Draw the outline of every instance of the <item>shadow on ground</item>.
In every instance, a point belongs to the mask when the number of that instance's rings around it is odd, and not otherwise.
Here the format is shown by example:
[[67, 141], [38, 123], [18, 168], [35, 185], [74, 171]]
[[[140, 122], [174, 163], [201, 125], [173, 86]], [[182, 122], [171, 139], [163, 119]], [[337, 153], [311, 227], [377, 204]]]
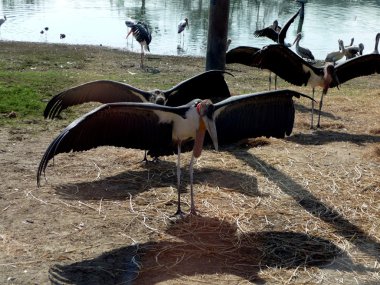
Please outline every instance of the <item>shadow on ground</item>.
[[172, 241], [150, 242], [123, 247], [102, 254], [96, 258], [63, 265], [59, 264], [53, 265], [49, 271], [49, 278], [53, 284], [76, 284], [80, 285], [89, 284], [154, 284], [174, 279], [180, 277], [191, 277], [197, 275], [230, 274], [260, 284], [266, 283], [258, 275], [259, 271], [271, 268], [323, 267], [334, 262], [338, 257], [346, 261], [344, 266], [337, 264], [335, 268], [344, 271], [354, 269], [361, 272], [367, 269], [353, 265], [348, 255], [328, 240], [297, 232], [277, 232], [273, 231], [238, 234], [236, 225], [214, 218], [195, 216], [189, 216], [169, 226], [165, 233], [177, 237], [180, 241]]

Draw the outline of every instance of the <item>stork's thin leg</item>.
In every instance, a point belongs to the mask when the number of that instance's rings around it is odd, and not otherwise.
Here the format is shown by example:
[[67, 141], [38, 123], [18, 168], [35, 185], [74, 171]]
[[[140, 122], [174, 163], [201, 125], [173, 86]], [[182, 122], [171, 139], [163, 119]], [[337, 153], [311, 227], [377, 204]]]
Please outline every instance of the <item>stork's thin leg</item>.
[[275, 74], [275, 79], [274, 77], [275, 85], [275, 90], [277, 90], [277, 74]]
[[318, 117], [317, 128], [320, 128], [320, 121], [321, 111], [323, 103], [323, 99], [325, 92], [322, 92], [321, 99], [319, 105], [319, 112]]
[[315, 88], [312, 88], [312, 100], [313, 98], [312, 102], [311, 115], [311, 124], [310, 128], [312, 129], [313, 128], [313, 124], [314, 108], [314, 96]]
[[183, 216], [184, 214], [181, 209], [180, 191], [180, 178], [181, 174], [180, 163], [180, 159], [181, 147], [179, 142], [178, 146], [178, 150], [177, 165], [177, 183], [178, 199], [177, 212], [175, 213], [176, 217], [178, 215]]
[[141, 63], [140, 67], [143, 68], [143, 53], [144, 55], [143, 45], [141, 45]]
[[194, 159], [194, 155], [192, 155], [189, 167], [190, 177], [190, 195], [191, 201], [190, 214], [196, 215], [195, 203], [194, 202], [193, 185], [193, 169]]
[[148, 162], [147, 155], [147, 150], [144, 150], [144, 157], [142, 161], [142, 162], [146, 162], [147, 163]]
[[269, 73], [269, 85], [268, 90], [271, 90], [271, 70]]

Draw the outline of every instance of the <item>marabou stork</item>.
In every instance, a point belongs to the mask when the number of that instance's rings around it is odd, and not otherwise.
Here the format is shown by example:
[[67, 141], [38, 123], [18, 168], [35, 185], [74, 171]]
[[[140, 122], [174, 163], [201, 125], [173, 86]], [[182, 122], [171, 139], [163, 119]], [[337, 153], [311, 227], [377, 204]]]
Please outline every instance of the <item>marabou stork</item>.
[[[301, 8], [299, 8], [299, 9], [286, 23], [283, 28], [280, 27], [277, 20], [275, 20], [273, 24], [270, 26], [260, 30], [256, 30], [254, 33], [255, 38], [256, 37], [267, 37], [277, 43], [285, 45], [285, 41], [286, 35], [288, 29], [300, 12]], [[290, 44], [286, 44], [286, 46], [290, 47]]]
[[150, 52], [149, 45], [152, 39], [151, 33], [147, 25], [143, 22], [138, 22], [136, 23], [131, 25], [130, 28], [131, 28], [129, 32], [126, 37], [127, 38], [132, 33], [137, 42], [141, 45], [141, 62], [140, 66], [143, 67], [143, 65], [144, 49], [145, 49]]
[[175, 106], [183, 105], [194, 99], [209, 99], [215, 102], [222, 100], [231, 96], [229, 89], [225, 80], [223, 74], [228, 72], [217, 70], [210, 70], [194, 76], [179, 83], [173, 87], [167, 90], [159, 90], [145, 91], [124, 83], [108, 80], [99, 80], [85, 83], [81, 85], [70, 88], [61, 92], [50, 99], [45, 108], [44, 113], [45, 118], [53, 119], [59, 116], [62, 111], [72, 106], [92, 102], [106, 103], [125, 102], [149, 102], [162, 105]]
[[7, 19], [7, 18], [4, 14], [4, 18], [1, 18], [0, 21], [0, 27], [4, 24]]
[[179, 22], [178, 25], [178, 34], [182, 33], [185, 29], [185, 28], [189, 26], [188, 19], [189, 18], [185, 18]]
[[[380, 55], [372, 54], [365, 55], [348, 60], [335, 66], [331, 63], [327, 63], [322, 67], [316, 67], [310, 64], [301, 58], [289, 49], [282, 45], [269, 45], [257, 52], [254, 56], [255, 65], [261, 68], [270, 70], [288, 82], [298, 86], [311, 86], [313, 91], [312, 99], [314, 96], [314, 89], [319, 86], [323, 88], [321, 99], [319, 105], [319, 111], [317, 127], [320, 127], [320, 118], [324, 95], [327, 94], [328, 88], [338, 87], [338, 85], [356, 77], [369, 75], [380, 72]], [[311, 127], [313, 127], [313, 121], [314, 101], [312, 101]]]
[[[298, 9], [298, 10], [286, 23], [283, 28], [279, 27], [278, 24], [277, 20], [273, 23], [273, 27], [272, 28], [268, 27], [261, 30], [256, 30], [254, 34], [255, 37], [263, 37], [265, 36], [271, 39], [279, 44], [289, 47], [292, 45], [288, 44], [285, 44], [285, 40], [287, 31], [290, 26], [294, 21], [295, 19], [299, 14], [302, 8], [302, 7]], [[271, 88], [271, 71], [269, 74], [269, 91]], [[276, 74], [274, 79], [275, 83], [275, 89], [277, 89], [277, 76]]]
[[189, 25], [188, 18], [185, 18], [178, 23], [177, 31], [180, 36], [180, 43], [181, 41], [181, 35], [180, 35], [182, 32], [183, 43], [184, 45], [184, 31], [187, 26], [188, 29]]
[[335, 51], [328, 54], [327, 55], [325, 59], [325, 62], [330, 62], [334, 64], [335, 66], [336, 61], [342, 59], [345, 54], [345, 49], [343, 41], [340, 38], [338, 41], [339, 47], [339, 51]]
[[380, 38], [380, 34], [379, 32], [376, 36], [375, 40], [375, 44], [374, 51], [371, 53], [375, 54], [379, 54], [379, 52], [378, 47]]
[[[183, 105], [196, 98], [203, 99], [209, 99], [213, 102], [217, 102], [231, 96], [229, 89], [225, 80], [223, 74], [228, 72], [216, 70], [209, 70], [181, 82], [175, 86], [167, 90], [158, 90], [146, 91], [139, 89], [127, 84], [108, 80], [100, 80], [86, 83], [66, 90], [56, 95], [48, 102], [44, 112], [44, 117], [52, 119], [57, 117], [66, 108], [76, 105], [91, 102], [107, 103], [124, 102], [148, 102], [170, 106], [178, 106]], [[158, 156], [166, 154], [152, 153], [149, 149], [148, 154], [157, 160]], [[147, 161], [147, 152], [145, 152], [143, 161]]]
[[178, 154], [177, 168], [178, 205], [176, 215], [182, 215], [180, 196], [180, 161], [181, 147], [187, 142], [193, 142], [192, 155], [189, 168], [190, 178], [191, 214], [196, 214], [193, 190], [193, 170], [194, 158], [198, 158], [201, 154], [206, 131], [209, 133], [214, 148], [218, 151], [218, 144], [225, 145], [238, 141], [242, 139], [262, 136], [282, 138], [292, 132], [295, 112], [292, 98], [306, 95], [290, 90], [277, 90], [261, 93], [234, 96], [214, 104], [208, 99], [204, 100], [196, 99], [183, 106], [172, 107], [148, 103], [113, 103], [102, 105], [74, 121], [59, 134], [48, 147], [40, 162], [37, 173], [37, 185], [41, 186], [41, 175], [44, 174], [49, 161], [57, 154], [75, 151], [83, 151], [102, 146], [113, 146], [140, 149], [152, 148]]
[[294, 42], [293, 41], [293, 45], [296, 44], [296, 48], [295, 48], [298, 55], [307, 60], [314, 61], [315, 59], [312, 53], [309, 49], [302, 47], [299, 44], [300, 39], [301, 41], [302, 35], [301, 33], [298, 33]]

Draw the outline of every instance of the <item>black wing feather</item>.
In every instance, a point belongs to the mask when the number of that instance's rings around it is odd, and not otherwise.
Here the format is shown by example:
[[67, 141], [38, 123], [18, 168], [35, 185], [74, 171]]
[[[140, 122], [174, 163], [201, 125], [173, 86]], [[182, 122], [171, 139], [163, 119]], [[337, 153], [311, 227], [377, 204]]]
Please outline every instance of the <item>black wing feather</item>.
[[242, 139], [249, 138], [260, 137], [260, 136], [281, 138], [291, 134], [293, 128], [295, 112], [292, 96], [298, 97], [302, 96], [311, 98], [301, 93], [290, 90], [275, 90], [275, 91], [235, 96], [214, 105], [214, 110], [216, 117], [216, 124], [219, 144], [223, 145], [236, 142]]
[[292, 84], [299, 86], [306, 85], [310, 77], [310, 72], [305, 72], [304, 67], [310, 69], [315, 71], [313, 72], [319, 73], [323, 71], [321, 68], [314, 67], [300, 57], [284, 45], [276, 44], [278, 45], [269, 45], [264, 47], [259, 51], [254, 54], [253, 65], [259, 68], [263, 69], [267, 69], [273, 72], [280, 77], [286, 81]]
[[217, 102], [226, 98], [230, 97], [230, 92], [227, 84], [224, 78], [223, 74], [228, 72], [217, 70], [209, 70], [184, 81], [180, 83], [168, 90], [164, 91], [165, 96], [167, 100], [166, 105], [169, 106], [178, 106], [186, 104], [191, 101], [195, 99], [209, 99], [213, 102]]
[[267, 28], [260, 29], [255, 31], [254, 34], [255, 37], [266, 37], [272, 40], [277, 43], [278, 41], [278, 33], [271, 27], [265, 27]]
[[240, 46], [230, 50], [226, 53], [226, 62], [227, 64], [236, 63], [243, 64], [249, 66], [254, 66], [254, 61], [253, 61], [255, 53], [261, 49], [253, 47], [245, 46]]
[[175, 115], [182, 116], [188, 110], [188, 106], [174, 108], [148, 103], [111, 103], [99, 107], [79, 118], [66, 127], [56, 139], [51, 143], [43, 156], [38, 168], [37, 175], [37, 183], [40, 184], [40, 176], [45, 170], [50, 159], [58, 154], [73, 151], [82, 151], [87, 150], [101, 146], [112, 146], [141, 149], [145, 150], [154, 146], [159, 149], [164, 148], [168, 148], [172, 149], [172, 122], [161, 123], [157, 112], [160, 111]]
[[106, 80], [100, 80], [83, 84], [66, 90], [54, 96], [48, 103], [44, 111], [44, 117], [52, 119], [56, 117], [65, 109], [72, 106], [84, 103], [93, 102], [105, 103], [122, 102], [149, 102], [152, 95], [148, 92], [141, 90], [130, 85], [114, 81]]
[[[349, 80], [357, 77], [371, 75], [371, 74], [380, 73], [380, 55], [376, 54], [368, 54], [362, 56], [356, 57], [339, 64], [335, 68], [336, 74], [339, 80], [339, 83], [343, 83]], [[330, 87], [336, 87], [337, 84], [334, 80], [330, 85]]]
[[288, 29], [300, 12], [301, 8], [299, 8], [299, 10], [289, 19], [281, 30], [278, 35], [278, 43], [281, 44], [285, 44], [284, 39], [285, 41], [287, 31]]

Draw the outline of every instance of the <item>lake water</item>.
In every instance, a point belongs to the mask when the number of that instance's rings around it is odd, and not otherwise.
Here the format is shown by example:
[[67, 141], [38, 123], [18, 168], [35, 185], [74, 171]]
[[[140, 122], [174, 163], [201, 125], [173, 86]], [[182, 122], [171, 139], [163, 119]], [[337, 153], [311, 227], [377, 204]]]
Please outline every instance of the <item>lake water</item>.
[[[205, 56], [207, 47], [208, 13], [210, 0], [170, 0], [110, 1], [92, 0], [2, 0], [0, 4], [0, 16], [7, 15], [7, 21], [0, 27], [0, 40], [6, 40], [55, 43], [100, 45], [140, 52], [140, 45], [131, 38], [125, 39], [128, 30], [124, 22], [129, 17], [147, 22], [152, 31], [151, 54]], [[380, 0], [309, 0], [305, 7], [305, 16], [302, 28], [303, 37], [299, 45], [309, 48], [317, 59], [324, 59], [327, 53], [338, 50], [338, 39], [342, 39], [347, 45], [353, 36], [356, 44], [363, 43], [365, 47], [364, 54], [373, 51], [375, 36], [380, 30], [379, 26], [380, 14]], [[277, 18], [281, 26], [300, 8], [296, 1], [269, 0], [263, 1], [254, 0], [238, 1], [230, 0], [229, 37], [232, 41], [230, 48], [242, 45], [260, 47], [273, 43], [268, 38], [254, 38], [253, 32], [270, 24]], [[177, 33], [177, 23], [185, 17], [189, 18], [189, 28], [184, 32], [183, 44]], [[299, 25], [298, 17], [288, 31], [286, 41], [293, 42]], [[47, 32], [41, 33], [45, 26], [49, 28]], [[60, 39], [60, 33], [67, 35], [64, 39]]]

